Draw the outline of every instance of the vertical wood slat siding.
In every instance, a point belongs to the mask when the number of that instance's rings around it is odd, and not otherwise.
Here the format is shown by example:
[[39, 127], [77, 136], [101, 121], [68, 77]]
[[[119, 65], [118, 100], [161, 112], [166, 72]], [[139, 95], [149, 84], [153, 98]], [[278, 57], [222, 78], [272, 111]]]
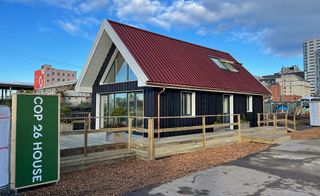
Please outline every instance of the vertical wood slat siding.
[[[202, 91], [196, 91], [196, 115], [214, 115], [223, 113], [223, 93], [219, 93]], [[160, 116], [181, 116], [181, 92], [186, 90], [172, 89], [166, 89], [166, 91], [161, 94]], [[263, 96], [253, 96], [253, 112], [247, 112], [247, 108], [246, 104], [247, 95], [237, 94], [233, 94], [234, 98], [234, 114], [244, 114], [247, 120], [251, 122], [251, 126], [256, 126], [257, 117], [257, 113], [262, 112], [262, 106]], [[145, 88], [145, 116], [157, 116], [157, 94], [163, 89], [159, 88]], [[164, 128], [176, 126], [188, 126], [193, 124], [197, 124], [201, 122], [200, 118], [198, 119], [180, 119], [170, 120], [172, 119], [161, 120], [161, 127]], [[207, 118], [206, 123], [213, 123], [215, 119], [211, 118]]]

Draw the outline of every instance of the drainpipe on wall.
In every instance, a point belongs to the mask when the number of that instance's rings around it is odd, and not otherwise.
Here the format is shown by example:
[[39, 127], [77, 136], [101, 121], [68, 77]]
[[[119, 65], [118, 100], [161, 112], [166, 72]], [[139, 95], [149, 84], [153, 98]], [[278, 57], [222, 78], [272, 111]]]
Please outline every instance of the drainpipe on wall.
[[165, 91], [166, 87], [164, 85], [162, 91], [159, 92], [157, 97], [158, 101], [157, 99], [158, 104], [157, 102], [158, 106], [157, 104], [158, 108], [158, 114], [157, 125], [158, 139], [159, 141], [160, 137], [160, 95]]

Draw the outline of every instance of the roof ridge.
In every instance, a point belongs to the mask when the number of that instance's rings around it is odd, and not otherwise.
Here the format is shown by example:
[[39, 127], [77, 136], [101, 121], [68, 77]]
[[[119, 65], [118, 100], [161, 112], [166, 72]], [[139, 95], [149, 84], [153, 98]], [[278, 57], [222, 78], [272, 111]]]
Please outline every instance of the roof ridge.
[[[170, 37], [169, 36], [157, 33], [147, 30], [132, 26], [131, 26], [127, 24], [122, 23], [108, 19], [107, 20], [108, 22], [115, 23], [123, 26], [127, 26], [127, 27], [135, 29], [149, 33], [166, 38], [181, 42], [192, 45], [203, 48], [205, 48], [211, 50], [215, 50], [213, 51], [224, 53], [229, 55], [234, 59], [232, 55], [230, 53], [223, 51], [211, 48], [190, 42], [182, 40], [176, 38]], [[236, 58], [235, 60], [237, 61]]]

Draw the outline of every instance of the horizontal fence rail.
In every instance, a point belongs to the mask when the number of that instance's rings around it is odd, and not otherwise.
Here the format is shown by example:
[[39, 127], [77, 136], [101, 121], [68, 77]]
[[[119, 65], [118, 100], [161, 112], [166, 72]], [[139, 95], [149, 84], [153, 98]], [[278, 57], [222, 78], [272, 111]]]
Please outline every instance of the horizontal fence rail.
[[291, 131], [296, 131], [297, 129], [297, 119], [300, 117], [294, 114], [282, 113], [258, 113], [257, 116], [257, 124], [259, 128], [263, 126], [270, 126], [270, 123], [274, 128], [275, 131], [276, 127], [283, 127]]
[[[128, 150], [131, 151], [134, 138], [132, 137], [133, 133], [141, 134], [143, 138], [147, 135], [147, 149], [148, 159], [151, 160], [155, 159], [155, 140], [154, 138], [155, 134], [175, 132], [181, 132], [191, 130], [199, 130], [199, 133], [202, 134], [202, 148], [206, 148], [206, 137], [207, 129], [212, 128], [215, 130], [220, 128], [224, 128], [233, 129], [236, 127], [239, 142], [241, 139], [241, 118], [240, 114], [224, 115], [202, 115], [186, 117], [176, 116], [172, 116], [160, 117], [160, 119], [178, 119], [184, 118], [188, 119], [190, 118], [199, 119], [199, 125], [165, 127], [167, 128], [161, 128], [158, 130], [155, 124], [156, 117], [127, 116], [114, 116], [98, 117], [92, 116], [89, 114], [85, 117], [61, 117], [61, 122], [72, 124], [83, 124], [83, 129], [79, 130], [66, 131], [62, 130], [60, 135], [72, 135], [83, 134], [83, 153], [86, 157], [88, 153], [88, 135], [95, 133], [115, 133], [122, 132], [126, 133], [127, 137], [126, 141]], [[93, 129], [93, 123], [100, 123], [105, 120], [114, 120], [117, 119], [125, 119], [126, 123], [118, 127], [112, 127]], [[139, 120], [137, 119], [141, 119], [144, 121], [142, 126], [138, 126], [132, 122]], [[224, 117], [228, 117], [228, 122], [222, 122]], [[233, 117], [233, 121], [230, 121], [231, 117]]]

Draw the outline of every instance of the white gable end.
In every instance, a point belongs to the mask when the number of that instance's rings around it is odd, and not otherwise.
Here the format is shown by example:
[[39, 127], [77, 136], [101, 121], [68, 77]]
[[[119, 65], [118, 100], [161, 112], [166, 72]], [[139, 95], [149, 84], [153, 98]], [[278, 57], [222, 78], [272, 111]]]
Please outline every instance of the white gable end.
[[98, 33], [95, 41], [80, 76], [75, 88], [77, 92], [81, 92], [92, 93], [92, 87], [94, 83], [108, 53], [113, 43], [114, 43], [117, 49], [115, 50], [120, 52], [136, 76], [138, 80], [138, 86], [145, 86], [148, 79], [137, 63], [134, 58], [116, 33], [113, 29], [111, 25], [105, 20], [102, 24]]

